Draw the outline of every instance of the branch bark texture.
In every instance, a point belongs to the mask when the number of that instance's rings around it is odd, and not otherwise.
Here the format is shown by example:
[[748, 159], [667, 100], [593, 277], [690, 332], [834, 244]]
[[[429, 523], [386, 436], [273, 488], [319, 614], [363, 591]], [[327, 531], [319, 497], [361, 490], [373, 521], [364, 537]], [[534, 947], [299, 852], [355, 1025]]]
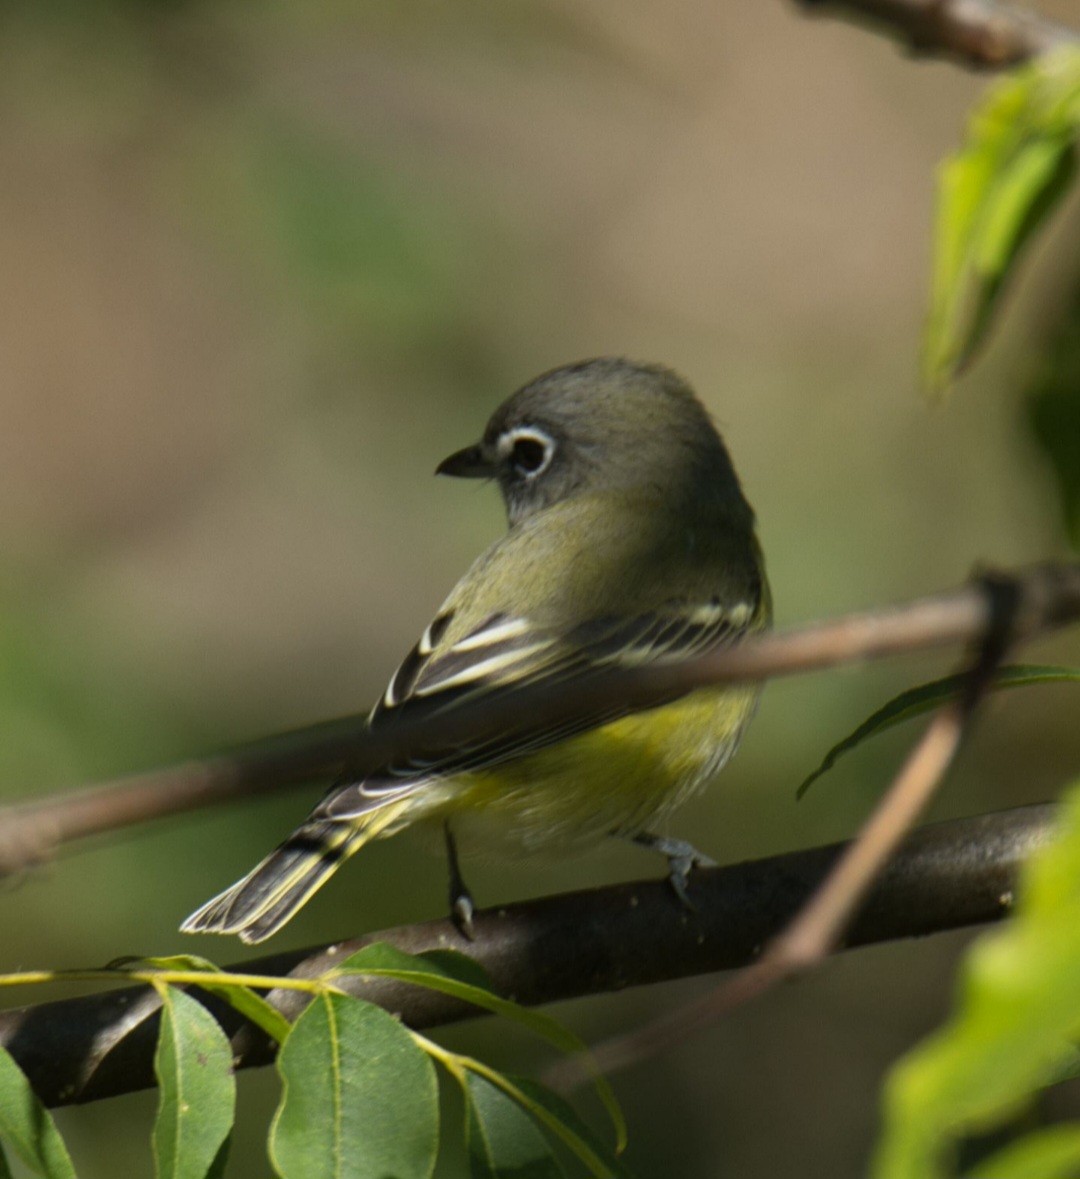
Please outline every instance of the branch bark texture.
[[1017, 7], [994, 0], [795, 0], [802, 8], [872, 26], [901, 41], [913, 55], [947, 58], [975, 69], [992, 70], [1005, 69], [1079, 40], [1080, 33]]
[[[666, 882], [639, 882], [549, 897], [476, 914], [476, 941], [466, 945], [447, 920], [379, 932], [332, 946], [252, 959], [235, 967], [252, 972], [316, 977], [372, 941], [387, 941], [409, 952], [448, 947], [465, 950], [485, 967], [498, 991], [529, 1006], [747, 965], [791, 918], [819, 885], [846, 845], [839, 844], [696, 873], [691, 884], [699, 912], [689, 915], [674, 901]], [[848, 948], [993, 921], [1009, 910], [1018, 865], [1049, 837], [1052, 807], [1035, 806], [926, 827], [909, 838], [875, 885], [843, 942]], [[89, 1101], [150, 1086], [159, 1001], [151, 988], [131, 988], [0, 1012], [0, 1043], [13, 1054], [43, 1100], [51, 1106]], [[401, 1015], [414, 1028], [426, 1028], [476, 1016], [476, 1010], [443, 996], [386, 980], [357, 980], [352, 991]], [[239, 1068], [266, 1064], [272, 1059], [272, 1045], [223, 1003], [195, 992], [219, 1019], [232, 1039]], [[276, 991], [269, 1000], [292, 1019], [307, 1000], [295, 991]]]

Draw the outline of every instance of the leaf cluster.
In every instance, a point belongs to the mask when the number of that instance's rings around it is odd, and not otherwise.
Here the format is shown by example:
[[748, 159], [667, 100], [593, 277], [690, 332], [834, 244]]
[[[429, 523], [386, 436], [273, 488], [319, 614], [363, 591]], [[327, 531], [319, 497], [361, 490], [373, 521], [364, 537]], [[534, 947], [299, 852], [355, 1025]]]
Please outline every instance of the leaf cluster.
[[[509, 1076], [473, 1058], [450, 1051], [410, 1029], [380, 1007], [350, 995], [338, 985], [346, 976], [384, 977], [435, 990], [515, 1021], [566, 1053], [585, 1053], [581, 1040], [554, 1020], [498, 996], [476, 963], [450, 950], [413, 956], [380, 942], [364, 948], [318, 979], [304, 980], [227, 973], [195, 956], [143, 960], [102, 970], [6, 976], [2, 984], [123, 976], [151, 984], [162, 999], [155, 1063], [160, 1098], [151, 1137], [156, 1179], [221, 1179], [226, 1173], [236, 1103], [232, 1048], [218, 1022], [187, 988], [195, 987], [220, 997], [277, 1042], [281, 1098], [269, 1132], [268, 1153], [275, 1174], [286, 1179], [424, 1179], [433, 1173], [442, 1137], [436, 1065], [460, 1088], [465, 1110], [464, 1137], [471, 1175], [478, 1179], [556, 1179], [574, 1172], [615, 1179], [628, 1175], [618, 1156], [626, 1140], [623, 1119], [607, 1082], [595, 1075], [595, 1089], [612, 1119], [616, 1142], [607, 1144], [562, 1098], [530, 1079]], [[5, 1149], [45, 1179], [75, 1179], [74, 1165], [54, 1122], [10, 1054], [0, 1048], [0, 1179], [11, 1174]], [[307, 991], [311, 1000], [292, 1024], [259, 993], [274, 987]]]

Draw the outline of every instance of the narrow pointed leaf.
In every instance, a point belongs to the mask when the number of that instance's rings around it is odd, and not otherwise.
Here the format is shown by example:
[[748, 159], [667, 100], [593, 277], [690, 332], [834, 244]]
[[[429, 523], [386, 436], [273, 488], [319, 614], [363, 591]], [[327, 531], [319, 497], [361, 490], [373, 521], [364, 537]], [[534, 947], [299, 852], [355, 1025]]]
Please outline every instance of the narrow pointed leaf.
[[[560, 1140], [588, 1169], [590, 1175], [597, 1179], [630, 1179], [630, 1173], [615, 1153], [580, 1117], [572, 1106], [551, 1090], [531, 1079], [499, 1074], [487, 1069], [477, 1071], [530, 1114], [536, 1121]], [[475, 1069], [475, 1063], [461, 1058], [465, 1067]]]
[[74, 1179], [75, 1171], [67, 1150], [51, 1116], [34, 1093], [26, 1077], [7, 1051], [0, 1047], [0, 1139], [36, 1174], [52, 1179]]
[[551, 1145], [534, 1120], [517, 1103], [486, 1079], [474, 1073], [466, 1073], [464, 1085], [466, 1104], [466, 1124], [465, 1139], [471, 1179], [564, 1179], [565, 1173], [554, 1153]]
[[[877, 710], [846, 737], [828, 751], [817, 768], [801, 783], [796, 796], [801, 798], [815, 781], [831, 769], [840, 757], [849, 752], [866, 740], [901, 723], [932, 711], [958, 696], [964, 685], [963, 675], [953, 675], [903, 691]], [[1080, 669], [1049, 665], [1008, 665], [998, 669], [994, 684], [994, 690], [1053, 683], [1080, 683]]]
[[213, 982], [213, 975], [223, 973], [220, 968], [208, 960], [199, 956], [186, 954], [173, 956], [133, 960], [150, 967], [165, 971], [203, 972], [207, 974], [207, 980], [198, 984], [200, 988], [222, 999], [257, 1026], [279, 1044], [287, 1035], [291, 1026], [288, 1020], [263, 997], [248, 987]]
[[376, 1006], [333, 992], [317, 996], [298, 1018], [279, 1053], [277, 1065], [285, 1090], [271, 1130], [271, 1157], [277, 1174], [285, 1179], [427, 1179], [433, 1173], [440, 1121], [434, 1066], [400, 1022]]
[[421, 952], [417, 957], [421, 961], [435, 967], [437, 971], [465, 983], [496, 993], [490, 977], [481, 963], [461, 952], [449, 949], [436, 949]]
[[153, 1151], [158, 1179], [206, 1179], [232, 1127], [235, 1108], [235, 1086], [230, 1045], [217, 1021], [198, 1001], [175, 987], [161, 986], [162, 1012], [154, 1069], [159, 1083], [159, 1105], [153, 1133]]

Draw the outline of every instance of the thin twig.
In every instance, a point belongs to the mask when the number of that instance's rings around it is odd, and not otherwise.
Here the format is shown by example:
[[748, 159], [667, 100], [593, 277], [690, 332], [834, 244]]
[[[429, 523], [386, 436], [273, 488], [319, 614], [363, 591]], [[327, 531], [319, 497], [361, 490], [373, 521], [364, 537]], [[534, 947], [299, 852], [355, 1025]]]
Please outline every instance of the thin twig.
[[[978, 583], [908, 603], [754, 638], [684, 663], [613, 670], [556, 686], [524, 688], [499, 700], [483, 700], [420, 719], [395, 719], [369, 732], [362, 717], [347, 718], [273, 737], [208, 758], [75, 790], [0, 810], [0, 875], [23, 869], [50, 854], [59, 845], [120, 828], [317, 779], [337, 777], [347, 763], [357, 776], [419, 751], [428, 752], [543, 724], [553, 726], [617, 701], [631, 710], [656, 706], [702, 686], [765, 679], [976, 640], [988, 626], [992, 604], [984, 586]], [[1015, 635], [1019, 640], [1080, 619], [1080, 565], [1046, 563], [1009, 574], [1019, 597]]]
[[795, 0], [801, 7], [863, 24], [868, 23], [902, 42], [912, 54], [947, 58], [976, 69], [1000, 70], [1018, 64], [1080, 39], [1080, 33], [1020, 8], [993, 0]]
[[[986, 577], [984, 587], [995, 606], [976, 661], [966, 676], [961, 697], [938, 710], [897, 774], [880, 803], [818, 889], [788, 925], [767, 944], [759, 960], [712, 993], [666, 1014], [641, 1028], [602, 1043], [590, 1055], [605, 1073], [632, 1066], [690, 1037], [731, 1010], [751, 1000], [783, 980], [820, 964], [839, 944], [844, 931], [880, 872], [932, 799], [958, 751], [974, 713], [990, 685], [1009, 643], [1018, 602], [1015, 585], [999, 577]], [[572, 1058], [550, 1069], [547, 1081], [565, 1090], [584, 1080], [584, 1072]]]
[[[412, 953], [439, 947], [464, 948], [486, 969], [497, 991], [530, 1006], [745, 965], [813, 894], [845, 848], [840, 844], [697, 872], [691, 881], [697, 912], [689, 915], [678, 905], [665, 881], [637, 882], [545, 898], [475, 914], [475, 940], [466, 946], [448, 920], [380, 932], [328, 947], [281, 953], [233, 965], [231, 971], [316, 978], [365, 945], [384, 940]], [[1054, 808], [1039, 805], [930, 826], [912, 834], [875, 885], [844, 941], [850, 947], [995, 921], [1008, 910], [1019, 864], [1049, 838]], [[151, 988], [129, 988], [0, 1012], [0, 1043], [14, 1055], [48, 1105], [83, 1102], [151, 1086], [159, 1000]], [[476, 1016], [476, 1010], [437, 993], [385, 980], [355, 980], [352, 991], [397, 1013], [412, 1027], [422, 1029]], [[273, 1047], [221, 1002], [194, 990], [229, 1033], [239, 1068], [266, 1064], [272, 1059]], [[289, 1018], [297, 1016], [307, 998], [283, 989], [270, 993], [270, 1001]]]

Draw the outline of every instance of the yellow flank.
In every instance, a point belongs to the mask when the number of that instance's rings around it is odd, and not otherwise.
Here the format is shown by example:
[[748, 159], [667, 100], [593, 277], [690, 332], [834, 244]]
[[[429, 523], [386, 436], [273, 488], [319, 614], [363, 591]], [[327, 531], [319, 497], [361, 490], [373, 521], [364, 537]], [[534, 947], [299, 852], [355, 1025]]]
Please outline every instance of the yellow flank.
[[451, 818], [456, 839], [470, 852], [496, 854], [583, 850], [612, 834], [633, 834], [650, 828], [713, 778], [730, 757], [756, 705], [759, 689], [753, 687], [702, 689], [674, 703], [625, 717], [502, 765], [457, 776], [427, 788], [417, 799], [417, 819], [440, 822]]

